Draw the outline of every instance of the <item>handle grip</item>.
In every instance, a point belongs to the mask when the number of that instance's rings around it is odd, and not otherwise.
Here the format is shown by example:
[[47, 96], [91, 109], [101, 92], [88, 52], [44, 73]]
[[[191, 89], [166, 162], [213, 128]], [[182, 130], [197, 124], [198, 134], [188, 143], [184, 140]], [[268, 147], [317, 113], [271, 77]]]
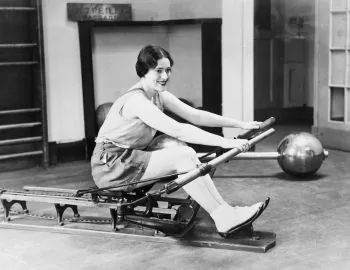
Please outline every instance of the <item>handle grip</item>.
[[274, 124], [276, 120], [274, 117], [270, 117], [261, 124], [259, 129], [251, 130], [249, 130], [237, 136], [238, 139], [248, 139], [248, 140], [254, 137], [258, 134], [265, 130], [273, 124]]

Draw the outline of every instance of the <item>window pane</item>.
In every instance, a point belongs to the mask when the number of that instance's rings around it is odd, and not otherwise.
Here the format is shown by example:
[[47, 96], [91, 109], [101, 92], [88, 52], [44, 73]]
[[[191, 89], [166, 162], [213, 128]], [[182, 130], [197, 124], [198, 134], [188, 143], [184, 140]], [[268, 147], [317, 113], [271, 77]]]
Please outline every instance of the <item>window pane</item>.
[[338, 85], [345, 85], [345, 76], [346, 60], [345, 51], [331, 51], [331, 68], [330, 72], [331, 80], [331, 84]]
[[332, 2], [331, 9], [334, 10], [344, 10], [346, 9], [347, 1], [348, 0], [332, 0]]
[[331, 43], [333, 48], [345, 48], [346, 44], [346, 36], [347, 32], [346, 31], [347, 25], [347, 21], [346, 14], [332, 14], [332, 38]]
[[344, 121], [344, 89], [342, 88], [331, 88], [331, 95], [330, 107], [331, 105], [330, 112], [330, 119], [334, 121]]

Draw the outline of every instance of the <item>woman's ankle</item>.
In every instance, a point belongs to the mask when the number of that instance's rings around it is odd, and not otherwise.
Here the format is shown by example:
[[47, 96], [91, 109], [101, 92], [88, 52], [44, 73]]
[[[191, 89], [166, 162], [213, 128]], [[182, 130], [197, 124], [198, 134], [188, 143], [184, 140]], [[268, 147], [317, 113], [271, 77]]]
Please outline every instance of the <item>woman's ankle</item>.
[[231, 206], [225, 202], [225, 203], [220, 204], [219, 206], [210, 213], [209, 213], [212, 219], [215, 221], [215, 219], [221, 218], [222, 216], [227, 215], [227, 210], [228, 212], [231, 207]]

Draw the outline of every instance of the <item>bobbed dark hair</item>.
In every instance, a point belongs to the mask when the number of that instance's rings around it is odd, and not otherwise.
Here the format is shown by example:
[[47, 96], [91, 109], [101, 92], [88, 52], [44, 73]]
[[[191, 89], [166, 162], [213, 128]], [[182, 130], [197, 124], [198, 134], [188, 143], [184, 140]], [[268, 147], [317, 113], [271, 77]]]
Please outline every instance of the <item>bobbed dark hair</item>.
[[137, 75], [141, 78], [146, 74], [147, 74], [149, 70], [155, 68], [157, 65], [157, 61], [162, 58], [166, 58], [170, 60], [170, 65], [173, 66], [174, 62], [169, 52], [163, 48], [159, 46], [155, 45], [148, 45], [144, 47], [143, 47], [139, 53], [135, 67], [136, 67], [136, 71]]

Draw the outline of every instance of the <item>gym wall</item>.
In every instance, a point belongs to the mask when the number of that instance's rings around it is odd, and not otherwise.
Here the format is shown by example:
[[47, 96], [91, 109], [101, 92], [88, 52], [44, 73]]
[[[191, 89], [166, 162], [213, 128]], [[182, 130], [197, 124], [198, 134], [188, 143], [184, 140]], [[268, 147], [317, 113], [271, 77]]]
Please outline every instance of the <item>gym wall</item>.
[[[46, 72], [48, 119], [48, 131], [49, 141], [60, 143], [79, 141], [85, 137], [84, 128], [81, 73], [78, 28], [77, 23], [67, 20], [67, 0], [55, 1], [43, 0], [43, 14]], [[133, 20], [160, 20], [196, 18], [221, 18], [222, 0], [194, 0], [190, 1], [180, 0], [131, 0], [127, 1], [117, 0], [110, 0], [109, 3], [132, 3]], [[178, 71], [174, 71], [174, 75], [172, 79], [172, 89], [175, 88], [175, 84], [180, 81], [180, 76], [189, 76], [185, 70], [183, 64], [185, 55], [190, 55], [195, 64], [196, 73], [186, 87], [199, 89], [202, 87], [198, 81], [198, 75], [202, 72], [196, 68], [200, 65], [199, 51], [195, 51], [200, 40], [195, 28], [189, 28], [180, 35], [178, 29], [158, 30], [151, 36], [164, 45], [168, 45], [175, 59]], [[129, 50], [124, 47], [123, 58], [125, 68], [133, 68], [135, 59], [135, 52], [139, 50], [140, 46], [150, 41], [147, 30], [135, 29], [133, 33], [120, 33], [119, 37], [123, 34], [122, 45], [126, 46], [126, 41], [132, 41], [136, 42]], [[101, 62], [109, 51], [101, 51], [101, 47], [110, 50], [100, 40], [95, 48], [94, 63], [96, 69], [112, 72], [110, 65], [120, 70], [120, 66], [116, 66], [115, 61], [106, 62], [107, 66], [102, 67]], [[106, 94], [98, 97], [97, 102], [114, 97], [114, 91], [121, 91], [112, 89], [114, 74], [109, 73], [106, 82], [98, 74], [95, 84], [97, 88], [108, 87]], [[123, 75], [123, 80], [116, 83], [120, 89], [126, 89], [134, 79], [135, 73], [131, 70]], [[98, 0], [76, 0], [75, 3], [101, 3], [106, 1]], [[193, 101], [198, 105], [201, 99], [198, 94]], [[188, 42], [185, 47], [180, 47], [179, 43], [184, 40]], [[96, 35], [102, 36], [105, 35], [97, 30]], [[101, 61], [95, 57], [102, 55]], [[142, 36], [136, 39], [138, 35]], [[112, 39], [107, 37], [104, 39]]]
[[137, 82], [138, 78], [135, 71], [135, 66], [137, 55], [141, 48], [147, 44], [158, 44], [169, 50], [173, 58], [175, 63], [170, 81], [169, 90], [179, 97], [183, 97], [192, 102], [197, 106], [202, 106], [202, 78], [201, 55], [201, 33], [199, 24], [198, 25], [182, 26], [133, 27], [129, 26], [119, 27], [102, 27], [94, 29], [93, 42], [93, 57], [95, 101], [95, 107], [105, 102], [113, 102], [120, 94], [124, 92]]

